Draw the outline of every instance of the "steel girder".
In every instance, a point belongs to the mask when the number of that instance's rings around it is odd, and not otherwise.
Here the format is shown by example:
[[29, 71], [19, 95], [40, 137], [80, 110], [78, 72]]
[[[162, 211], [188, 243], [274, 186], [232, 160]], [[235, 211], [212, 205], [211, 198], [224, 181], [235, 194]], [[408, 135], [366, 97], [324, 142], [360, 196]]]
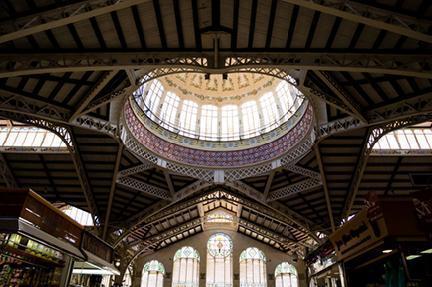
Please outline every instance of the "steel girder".
[[172, 197], [168, 191], [164, 189], [160, 188], [154, 186], [133, 178], [125, 176], [126, 177], [121, 177], [117, 179], [117, 183], [124, 186], [134, 190], [139, 191], [145, 194], [162, 199], [167, 200], [172, 200]]
[[0, 43], [10, 41], [36, 33], [63, 26], [87, 19], [130, 7], [134, 5], [151, 1], [149, 0], [118, 0], [114, 1], [100, 0], [85, 0], [54, 9], [49, 10], [28, 16], [0, 23], [1, 30]]
[[366, 52], [361, 53], [335, 52], [275, 52], [269, 51], [265, 52], [259, 51], [245, 52], [218, 52], [218, 63], [213, 62], [215, 57], [213, 52], [143, 52], [137, 51], [129, 52], [107, 51], [103, 53], [97, 52], [65, 53], [0, 53], [0, 78], [48, 73], [95, 71], [105, 71], [131, 69], [152, 69], [163, 68], [172, 70], [172, 73], [183, 71], [192, 71], [204, 73], [217, 73], [246, 72], [269, 73], [268, 69], [276, 70], [299, 69], [303, 70], [361, 72], [409, 76], [423, 78], [432, 78], [432, 71], [428, 68], [432, 63], [432, 57], [428, 54], [422, 54], [418, 51], [408, 52], [401, 54], [393, 54]]
[[428, 114], [418, 115], [406, 118], [402, 120], [398, 120], [372, 128], [372, 127], [368, 129], [367, 137], [365, 143], [363, 144], [361, 152], [359, 154], [359, 159], [356, 163], [356, 165], [353, 176], [350, 183], [347, 196], [345, 202], [342, 216], [346, 217], [350, 215], [366, 166], [373, 147], [384, 135], [392, 131], [405, 127], [431, 120], [432, 118], [432, 114], [430, 113]]
[[119, 171], [118, 176], [118, 178], [133, 175], [141, 172], [152, 168], [156, 166], [154, 164], [149, 162], [146, 162], [135, 166]]
[[288, 185], [284, 187], [271, 192], [268, 197], [266, 201], [273, 201], [286, 198], [287, 197], [291, 195], [296, 193], [303, 192], [313, 189], [315, 189], [322, 186], [321, 180], [319, 179], [308, 178], [299, 182]]
[[431, 25], [431, 20], [424, 20], [409, 16], [395, 13], [390, 11], [376, 8], [370, 5], [362, 4], [357, 2], [346, 0], [283, 0], [283, 1], [306, 8], [345, 19], [349, 21], [364, 24], [368, 26], [387, 31], [410, 38], [429, 43], [432, 43], [432, 37], [428, 32]]

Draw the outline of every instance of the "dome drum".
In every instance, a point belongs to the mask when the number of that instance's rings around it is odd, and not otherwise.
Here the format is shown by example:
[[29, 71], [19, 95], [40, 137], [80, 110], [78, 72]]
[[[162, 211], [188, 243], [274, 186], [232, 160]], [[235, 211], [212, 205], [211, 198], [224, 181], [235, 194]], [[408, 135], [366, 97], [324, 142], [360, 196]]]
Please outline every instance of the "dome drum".
[[[263, 103], [259, 119], [263, 122], [261, 113], [271, 113], [272, 111], [266, 110], [268, 105], [276, 107], [275, 98], [268, 92], [272, 87], [294, 92], [290, 93], [296, 96], [292, 99], [284, 101], [292, 106], [283, 108], [287, 113], [280, 113], [275, 110], [276, 115], [271, 116], [273, 121], [279, 124], [264, 133], [251, 137], [242, 138], [239, 134], [237, 140], [210, 140], [202, 139], [196, 134], [197, 138], [193, 138], [166, 125], [156, 117], [156, 113], [167, 122], [179, 125], [179, 121], [185, 123], [185, 117], [189, 117], [189, 127], [197, 128], [194, 122], [202, 123], [205, 119], [202, 115], [203, 111], [196, 111], [199, 107], [188, 98], [181, 100], [171, 91], [165, 92], [165, 99], [162, 104], [157, 96], [149, 99], [149, 93], [163, 95], [162, 80], [154, 84], [153, 80], [141, 86], [141, 90], [134, 93], [125, 104], [122, 119], [124, 128], [122, 137], [125, 143], [132, 151], [147, 152], [159, 163], [161, 159], [172, 166], [177, 165], [194, 168], [214, 170], [223, 169], [222, 170], [255, 167], [255, 173], [259, 173], [260, 166], [282, 158], [295, 148], [304, 143], [310, 144], [313, 140], [313, 113], [312, 108], [296, 88], [286, 88], [292, 84], [285, 84], [282, 80], [266, 82], [266, 87], [261, 89], [265, 95], [257, 94], [257, 89], [251, 89], [248, 85], [248, 93], [255, 93], [255, 99], [246, 99], [249, 106], [252, 100]], [[235, 109], [231, 103], [221, 107], [218, 113], [218, 129], [223, 125], [223, 109], [230, 106]], [[196, 109], [191, 115], [187, 113], [188, 109], [185, 105], [189, 105], [189, 109]], [[233, 127], [235, 124], [225, 128], [230, 131], [239, 127]], [[201, 105], [201, 109], [208, 104], [204, 101]], [[240, 119], [240, 115], [233, 114], [235, 119]], [[242, 112], [241, 108], [236, 108], [238, 112]], [[241, 120], [248, 120], [245, 115]], [[278, 118], [277, 113], [284, 115]], [[245, 103], [239, 102], [238, 107]], [[297, 158], [300, 151], [296, 151]], [[285, 100], [278, 99], [279, 103]], [[179, 113], [181, 105], [183, 110]], [[154, 110], [150, 114], [149, 110]]]

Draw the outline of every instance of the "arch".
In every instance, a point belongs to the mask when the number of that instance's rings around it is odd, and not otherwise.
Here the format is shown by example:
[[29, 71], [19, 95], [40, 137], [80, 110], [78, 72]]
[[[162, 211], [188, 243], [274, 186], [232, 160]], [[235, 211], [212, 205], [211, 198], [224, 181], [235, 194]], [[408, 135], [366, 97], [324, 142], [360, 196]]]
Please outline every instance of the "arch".
[[216, 233], [209, 237], [207, 244], [207, 267], [206, 282], [207, 286], [232, 287], [233, 281], [233, 262], [232, 257], [233, 247], [233, 243], [230, 237], [223, 233]]
[[267, 275], [266, 264], [267, 260], [265, 254], [259, 249], [255, 247], [250, 247], [241, 252], [239, 259], [240, 269], [240, 286], [245, 287], [267, 287]]
[[172, 282], [172, 287], [181, 287], [185, 286], [192, 287], [199, 287], [199, 268], [200, 258], [199, 254], [195, 248], [189, 246], [185, 246], [176, 251], [174, 256]]
[[165, 269], [163, 265], [163, 264], [156, 260], [152, 260], [144, 264], [143, 270], [142, 272], [141, 287], [163, 287], [163, 281], [165, 273]]
[[287, 262], [283, 262], [276, 266], [274, 275], [275, 277], [275, 286], [278, 287], [297, 287], [298, 285], [297, 272], [296, 267], [291, 264]]

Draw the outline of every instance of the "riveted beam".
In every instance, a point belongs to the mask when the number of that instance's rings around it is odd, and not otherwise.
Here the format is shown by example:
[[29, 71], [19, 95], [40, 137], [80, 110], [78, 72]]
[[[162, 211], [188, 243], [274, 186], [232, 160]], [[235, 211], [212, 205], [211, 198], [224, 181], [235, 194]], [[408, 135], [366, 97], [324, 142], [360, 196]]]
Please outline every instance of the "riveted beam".
[[117, 183], [124, 186], [134, 190], [139, 191], [145, 194], [162, 199], [167, 200], [171, 200], [172, 198], [168, 191], [164, 189], [157, 187], [154, 186], [133, 178], [129, 177], [121, 177], [117, 179]]
[[305, 192], [309, 190], [321, 187], [322, 184], [320, 180], [315, 179], [311, 178], [309, 178], [299, 182], [288, 185], [284, 187], [271, 192], [268, 197], [267, 201], [273, 201], [283, 199], [292, 195], [293, 194], [300, 192]]
[[289, 52], [283, 51], [269, 51], [265, 52], [252, 50], [244, 52], [220, 51], [219, 56], [221, 63], [215, 65], [213, 60], [214, 56], [212, 51], [194, 52], [175, 51], [171, 52], [156, 52], [124, 51], [113, 50], [102, 53], [90, 51], [78, 53], [0, 53], [0, 78], [50, 73], [94, 71], [105, 71], [131, 69], [171, 69], [173, 73], [186, 70], [204, 73], [226, 73], [247, 71], [266, 72], [261, 69], [303, 69], [319, 71], [362, 72], [395, 75], [402, 75], [423, 78], [432, 78], [432, 71], [426, 67], [432, 64], [432, 60], [429, 54], [418, 51], [407, 51], [403, 54], [368, 51], [350, 53], [346, 52], [330, 52], [314, 51], [310, 52], [296, 51]]
[[97, 82], [91, 89], [89, 93], [84, 97], [78, 105], [71, 117], [70, 116], [69, 122], [73, 122], [85, 109], [87, 106], [100, 92], [113, 78], [117, 73], [119, 71], [108, 71], [110, 72], [105, 72]]
[[111, 185], [110, 191], [109, 195], [107, 208], [104, 220], [103, 233], [103, 239], [106, 240], [107, 235], [108, 227], [110, 220], [111, 213], [113, 201], [115, 193], [116, 187], [117, 174], [118, 174], [121, 161], [123, 153], [124, 146], [123, 144], [119, 144], [115, 163]]

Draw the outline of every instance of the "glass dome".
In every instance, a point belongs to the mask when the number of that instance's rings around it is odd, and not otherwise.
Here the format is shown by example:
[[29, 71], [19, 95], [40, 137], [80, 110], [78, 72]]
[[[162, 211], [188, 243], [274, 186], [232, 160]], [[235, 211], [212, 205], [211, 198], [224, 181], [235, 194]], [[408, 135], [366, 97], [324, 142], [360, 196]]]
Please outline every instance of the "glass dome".
[[290, 83], [295, 81], [291, 78], [283, 80], [270, 76], [252, 73], [241, 73], [229, 74], [226, 79], [221, 75], [211, 75], [209, 79], [203, 74], [195, 73], [179, 73], [181, 74], [170, 75], [148, 81], [142, 80], [143, 84], [133, 93], [133, 97], [145, 116], [167, 130], [188, 138], [209, 141], [234, 141], [251, 138], [270, 132], [289, 120], [301, 105], [304, 99], [300, 91]]

